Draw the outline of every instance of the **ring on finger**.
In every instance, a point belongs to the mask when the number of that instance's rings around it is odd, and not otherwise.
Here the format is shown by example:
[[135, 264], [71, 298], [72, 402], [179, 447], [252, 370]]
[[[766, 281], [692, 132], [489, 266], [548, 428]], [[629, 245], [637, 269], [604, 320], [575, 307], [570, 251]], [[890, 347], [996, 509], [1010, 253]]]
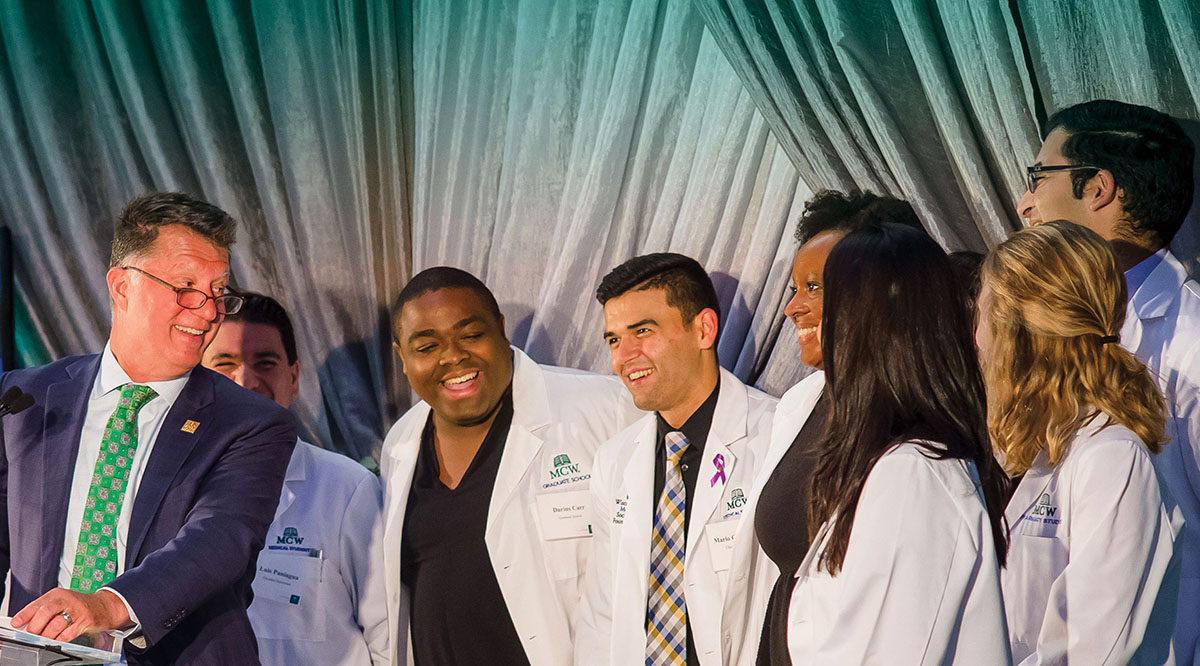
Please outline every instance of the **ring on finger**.
[[58, 614], [65, 620], [67, 625], [69, 626], [74, 622], [71, 616], [68, 612], [64, 610]]

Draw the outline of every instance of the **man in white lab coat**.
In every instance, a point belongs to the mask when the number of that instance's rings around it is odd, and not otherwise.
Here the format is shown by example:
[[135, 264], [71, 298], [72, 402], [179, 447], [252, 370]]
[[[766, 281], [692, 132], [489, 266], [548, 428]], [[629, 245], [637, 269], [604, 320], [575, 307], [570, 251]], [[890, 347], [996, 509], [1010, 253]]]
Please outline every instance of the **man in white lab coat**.
[[1174, 645], [1177, 664], [1200, 664], [1200, 429], [1200, 285], [1188, 278], [1185, 268], [1167, 247], [1184, 221], [1193, 200], [1193, 144], [1172, 118], [1150, 108], [1100, 99], [1063, 109], [1048, 120], [1045, 139], [1035, 165], [1028, 168], [1028, 190], [1018, 204], [1018, 213], [1033, 225], [1062, 218], [1086, 226], [1109, 241], [1128, 285], [1129, 307], [1119, 341], [1149, 366], [1166, 398], [1169, 414], [1167, 429], [1172, 441], [1153, 459], [1168, 509], [1186, 521], [1174, 550], [1181, 555], [1180, 587]]
[[574, 618], [591, 534], [588, 506], [593, 457], [600, 443], [638, 416], [616, 378], [540, 365], [509, 345], [499, 307], [490, 291], [476, 277], [455, 268], [435, 267], [418, 273], [402, 290], [392, 311], [394, 344], [410, 386], [422, 400], [395, 424], [385, 440], [382, 464], [385, 492], [385, 571], [390, 635], [397, 641], [392, 657], [399, 663], [445, 666], [464, 664], [566, 666], [572, 663]]
[[[697, 261], [678, 254], [660, 253], [633, 258], [608, 273], [596, 293], [605, 313], [605, 339], [611, 351], [613, 368], [625, 384], [638, 407], [651, 412], [604, 444], [597, 456], [592, 482], [593, 548], [580, 615], [576, 651], [577, 663], [615, 666], [627, 664], [713, 666], [721, 664], [722, 603], [730, 587], [749, 585], [745, 571], [730, 571], [733, 542], [739, 532], [754, 528], [741, 518], [746, 496], [767, 446], [776, 399], [747, 386], [718, 365], [715, 348], [719, 327], [719, 304], [710, 279]], [[725, 640], [758, 640], [754, 637], [730, 637]]]
[[[263, 666], [380, 666], [390, 664], [382, 579], [381, 522], [381, 497], [378, 479], [364, 467], [346, 457], [299, 440], [290, 459], [276, 513], [257, 561], [257, 570], [253, 584], [254, 600], [248, 610]], [[243, 308], [234, 315], [229, 315], [203, 356], [202, 364], [286, 408], [298, 394], [299, 364], [293, 326], [285, 309], [274, 298], [245, 292]]]

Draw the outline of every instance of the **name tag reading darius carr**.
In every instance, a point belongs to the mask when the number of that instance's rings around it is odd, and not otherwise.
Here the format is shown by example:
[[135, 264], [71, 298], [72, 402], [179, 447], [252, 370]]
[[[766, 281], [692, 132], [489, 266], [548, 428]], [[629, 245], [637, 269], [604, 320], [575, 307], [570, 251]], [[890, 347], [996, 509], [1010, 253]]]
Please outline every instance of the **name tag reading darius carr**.
[[588, 510], [590, 495], [588, 490], [539, 494], [536, 496], [538, 513], [542, 529], [543, 539], [548, 540], [555, 540], [585, 537], [591, 536], [590, 514]]

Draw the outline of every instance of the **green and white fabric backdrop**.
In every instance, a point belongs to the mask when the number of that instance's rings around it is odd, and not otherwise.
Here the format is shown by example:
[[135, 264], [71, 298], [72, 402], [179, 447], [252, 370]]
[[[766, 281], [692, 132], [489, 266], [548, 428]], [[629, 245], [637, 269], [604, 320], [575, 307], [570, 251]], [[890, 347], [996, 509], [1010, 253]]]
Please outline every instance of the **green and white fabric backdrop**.
[[[28, 363], [102, 348], [109, 318], [103, 283], [112, 218], [125, 201], [149, 189], [182, 189], [222, 205], [243, 223], [232, 257], [237, 284], [278, 297], [296, 318], [304, 374], [296, 415], [318, 443], [358, 458], [376, 451], [386, 428], [412, 400], [390, 348], [386, 308], [412, 272], [440, 263], [460, 266], [482, 277], [498, 295], [512, 340], [541, 362], [605, 371], [608, 365], [594, 289], [602, 274], [634, 253], [668, 250], [694, 255], [713, 273], [723, 307], [722, 364], [772, 393], [781, 393], [805, 373], [782, 310], [793, 251], [792, 225], [815, 189], [863, 187], [912, 199], [932, 233], [950, 249], [987, 249], [1020, 225], [1012, 209], [1038, 145], [1038, 122], [1060, 107], [1099, 96], [1158, 106], [1196, 128], [1200, 76], [1200, 9], [1187, 0], [858, 0], [307, 0], [250, 2], [173, 0], [0, 2], [0, 222], [14, 228], [22, 358]], [[1197, 255], [1197, 224], [1191, 223], [1173, 246], [1188, 260]]]

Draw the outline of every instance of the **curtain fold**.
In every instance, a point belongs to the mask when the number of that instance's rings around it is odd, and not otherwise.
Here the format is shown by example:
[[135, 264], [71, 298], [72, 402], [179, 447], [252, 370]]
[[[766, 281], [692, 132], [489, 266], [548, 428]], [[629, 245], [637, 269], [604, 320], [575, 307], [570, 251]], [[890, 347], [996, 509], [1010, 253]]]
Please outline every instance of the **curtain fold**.
[[99, 351], [107, 336], [109, 317], [104, 280], [113, 218], [126, 201], [149, 190], [182, 190], [212, 201], [239, 219], [239, 240], [230, 254], [236, 285], [276, 296], [294, 316], [302, 366], [301, 395], [294, 408], [302, 429], [323, 445], [359, 458], [377, 451], [385, 428], [408, 399], [390, 349], [385, 305], [407, 278], [410, 266], [408, 136], [404, 123], [409, 43], [406, 10], [383, 0], [347, 0], [249, 4], [178, 0], [145, 2], [0, 3], [0, 113], [0, 149], [8, 158], [0, 163], [0, 218], [14, 229], [18, 294], [29, 306], [32, 323], [53, 356]]
[[[778, 394], [803, 373], [795, 353], [771, 356], [785, 322], [782, 311], [793, 252], [792, 220], [811, 190], [803, 183], [689, 1], [475, 2], [417, 2], [414, 9], [414, 103], [416, 128], [413, 235], [415, 269], [446, 263], [473, 271], [494, 290], [505, 313], [511, 339], [539, 361], [609, 373], [609, 355], [602, 342], [603, 311], [592, 295], [602, 275], [636, 254], [669, 250], [695, 257], [713, 274], [724, 314], [719, 349], [722, 365]], [[779, 344], [797, 346], [789, 332]]]
[[846, 3], [833, 0], [695, 0], [695, 5], [805, 181], [817, 187], [868, 189], [910, 199], [932, 234], [950, 249], [987, 249], [1020, 225], [1011, 206], [1023, 191], [1021, 167], [1035, 153], [1039, 140], [1031, 111], [1033, 99], [1014, 22], [999, 2], [899, 0], [874, 3]]
[[[792, 225], [813, 189], [862, 187], [911, 199], [934, 236], [951, 249], [986, 249], [1020, 226], [1012, 207], [1023, 191], [1023, 167], [1034, 160], [1044, 114], [1086, 99], [1106, 97], [1163, 108], [1200, 140], [1200, 7], [1187, 0], [1051, 3], [1034, 0], [883, 0], [864, 4], [827, 0], [305, 0], [281, 2], [83, 0], [52, 3], [0, 2], [0, 221], [13, 229], [22, 351], [42, 345], [50, 357], [100, 350], [110, 319], [104, 282], [112, 219], [127, 200], [152, 188], [185, 190], [221, 205], [242, 223], [231, 260], [238, 285], [278, 297], [296, 317], [303, 374], [296, 416], [319, 443], [358, 458], [377, 449], [385, 428], [411, 400], [391, 351], [386, 308], [413, 271], [440, 263], [460, 266], [482, 277], [498, 294], [512, 340], [542, 362], [606, 371], [601, 309], [592, 296], [601, 275], [634, 254], [668, 249], [695, 256], [712, 272], [723, 308], [720, 362], [744, 379], [779, 394], [806, 372], [782, 310], [793, 252]], [[1172, 246], [1195, 270], [1200, 236], [1195, 213]]]

